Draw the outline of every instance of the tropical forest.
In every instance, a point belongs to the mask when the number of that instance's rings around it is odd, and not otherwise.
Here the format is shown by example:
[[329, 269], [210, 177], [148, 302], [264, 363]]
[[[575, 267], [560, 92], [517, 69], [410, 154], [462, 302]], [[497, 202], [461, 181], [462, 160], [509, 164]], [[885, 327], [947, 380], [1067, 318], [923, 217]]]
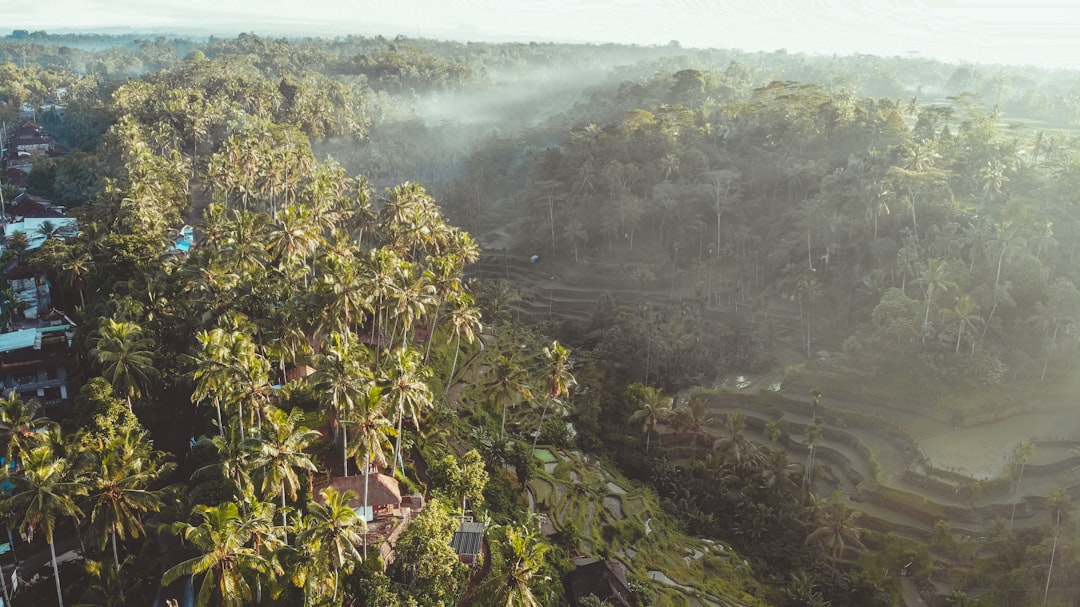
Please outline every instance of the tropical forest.
[[296, 37], [53, 33], [18, 29], [0, 37], [0, 226], [0, 585], [4, 605], [207, 607], [719, 607], [1070, 606], [1080, 604], [1080, 416], [1073, 399], [1080, 390], [1080, 71], [942, 61], [916, 56], [833, 55], [571, 42], [458, 42], [419, 36]]

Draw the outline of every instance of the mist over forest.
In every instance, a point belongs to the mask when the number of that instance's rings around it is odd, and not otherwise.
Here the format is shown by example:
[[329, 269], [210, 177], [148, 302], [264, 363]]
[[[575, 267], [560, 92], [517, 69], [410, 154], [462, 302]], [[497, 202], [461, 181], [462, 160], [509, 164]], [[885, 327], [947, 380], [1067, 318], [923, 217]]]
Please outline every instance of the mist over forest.
[[4, 600], [13, 605], [596, 606], [1073, 606], [1080, 593], [1080, 540], [1071, 503], [1080, 495], [1080, 415], [1076, 407], [1080, 336], [1080, 71], [888, 57], [603, 44], [500, 43], [357, 35], [325, 38], [106, 35], [17, 30], [0, 39], [0, 139], [3, 143], [0, 344], [1, 515], [13, 534], [0, 558]]

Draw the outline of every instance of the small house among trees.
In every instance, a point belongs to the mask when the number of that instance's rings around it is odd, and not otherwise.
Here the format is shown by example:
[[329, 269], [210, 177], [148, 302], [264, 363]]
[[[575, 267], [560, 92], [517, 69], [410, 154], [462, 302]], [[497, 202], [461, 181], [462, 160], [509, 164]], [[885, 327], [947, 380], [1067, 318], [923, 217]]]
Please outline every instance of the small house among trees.
[[460, 561], [466, 565], [471, 566], [476, 563], [477, 559], [481, 552], [485, 527], [483, 523], [474, 521], [466, 517], [460, 524], [451, 541], [451, 545], [457, 554]]
[[363, 508], [365, 492], [364, 479], [369, 479], [367, 490], [367, 504], [371, 509], [373, 519], [383, 515], [392, 515], [401, 507], [402, 499], [397, 480], [389, 476], [377, 473], [372, 474], [333, 478], [328, 484], [323, 484], [315, 487], [315, 495], [319, 496], [322, 489], [331, 486], [341, 494], [352, 490], [358, 497], [348, 503], [353, 508], [359, 510]]

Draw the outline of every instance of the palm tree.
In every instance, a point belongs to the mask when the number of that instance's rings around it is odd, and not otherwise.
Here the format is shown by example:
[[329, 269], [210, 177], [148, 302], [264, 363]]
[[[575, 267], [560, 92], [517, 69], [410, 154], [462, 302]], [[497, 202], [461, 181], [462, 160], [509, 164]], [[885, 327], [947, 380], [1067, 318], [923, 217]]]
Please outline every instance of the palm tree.
[[397, 283], [399, 287], [393, 291], [393, 304], [392, 311], [395, 321], [394, 329], [391, 331], [389, 349], [393, 348], [395, 335], [400, 325], [401, 331], [401, 347], [408, 347], [413, 325], [425, 316], [429, 308], [436, 305], [435, 288], [429, 281], [429, 276], [425, 273], [416, 274], [413, 264], [404, 261], [398, 265], [398, 276]]
[[0, 398], [0, 439], [6, 446], [7, 463], [14, 462], [42, 443], [47, 429], [55, 427], [55, 423], [44, 417], [35, 417], [41, 405], [36, 399], [24, 402], [20, 398], [14, 390], [8, 398]]
[[1046, 350], [1040, 381], [1045, 381], [1045, 376], [1051, 354], [1056, 348], [1056, 341], [1060, 330], [1076, 323], [1073, 316], [1060, 301], [1052, 301], [1050, 305], [1046, 305], [1041, 302], [1035, 302], [1035, 314], [1030, 317], [1027, 322], [1039, 328], [1045, 337], [1048, 333], [1052, 336]]
[[278, 492], [281, 498], [282, 526], [287, 528], [286, 497], [296, 501], [300, 482], [297, 471], [302, 470], [311, 473], [318, 471], [311, 457], [303, 451], [320, 437], [320, 433], [302, 426], [304, 415], [302, 410], [295, 408], [288, 414], [274, 407], [269, 413], [259, 436], [259, 448], [251, 460], [251, 467], [261, 470], [262, 483], [261, 492], [264, 498]]
[[198, 552], [197, 556], [177, 564], [165, 572], [162, 577], [162, 584], [167, 585], [179, 579], [204, 574], [195, 602], [196, 607], [209, 607], [214, 604], [223, 607], [241, 607], [252, 604], [254, 597], [252, 579], [270, 574], [272, 568], [268, 559], [249, 546], [254, 530], [241, 518], [236, 503], [227, 502], [219, 506], [197, 505], [193, 512], [200, 520], [197, 525], [181, 522], [175, 523], [172, 527], [173, 532], [181, 536]]
[[707, 430], [718, 426], [718, 419], [710, 414], [705, 405], [705, 400], [703, 396], [698, 395], [691, 398], [689, 404], [679, 412], [679, 428], [682, 433], [691, 435], [691, 459], [696, 459], [696, 449], [698, 440], [702, 434], [707, 434]]
[[922, 341], [925, 342], [930, 327], [929, 316], [933, 297], [935, 290], [946, 291], [956, 287], [956, 284], [948, 279], [948, 263], [940, 259], [931, 259], [923, 268], [918, 279], [913, 283], [924, 285], [926, 290], [926, 308], [923, 329]]
[[430, 368], [422, 365], [418, 350], [406, 347], [395, 350], [391, 357], [391, 365], [382, 379], [384, 386], [383, 395], [397, 415], [396, 440], [392, 465], [395, 475], [402, 458], [401, 450], [404, 418], [409, 417], [413, 420], [414, 428], [419, 432], [419, 419], [423, 411], [433, 407], [433, 400], [426, 382], [431, 373]]
[[451, 331], [448, 341], [451, 336], [455, 339], [456, 343], [453, 361], [446, 383], [446, 394], [450, 388], [453, 384], [453, 379], [456, 372], [462, 337], [470, 344], [474, 342], [477, 334], [482, 328], [479, 309], [475, 307], [475, 301], [468, 293], [460, 292], [454, 299], [454, 306], [450, 312], [450, 321]]
[[508, 408], [517, 404], [522, 399], [530, 399], [532, 395], [528, 380], [527, 373], [514, 355], [504, 355], [499, 355], [492, 368], [495, 376], [489, 385], [494, 401], [501, 405], [502, 410], [499, 440], [505, 436], [505, 429], [506, 413]]
[[373, 382], [372, 374], [365, 364], [370, 358], [369, 352], [361, 344], [349, 344], [347, 338], [337, 333], [333, 333], [324, 347], [325, 354], [318, 355], [313, 361], [316, 371], [311, 377], [313, 384], [325, 397], [331, 413], [335, 415], [342, 440], [343, 476], [348, 476], [348, 432], [343, 422], [350, 419], [356, 408], [357, 401], [362, 397], [367, 386]]
[[714, 441], [713, 448], [723, 454], [727, 461], [731, 461], [733, 469], [737, 472], [744, 472], [749, 465], [761, 460], [761, 456], [755, 444], [745, 436], [745, 415], [740, 412], [727, 414], [722, 422], [723, 434]]
[[441, 311], [446, 302], [456, 299], [457, 295], [462, 293], [461, 272], [462, 265], [459, 259], [451, 255], [443, 255], [432, 259], [430, 266], [425, 272], [426, 282], [432, 287], [435, 300], [433, 317], [430, 324], [431, 330], [425, 349], [424, 359], [425, 365], [429, 358], [435, 331], [438, 327], [439, 317]]
[[543, 424], [546, 418], [546, 413], [551, 402], [561, 403], [560, 399], [568, 395], [571, 387], [576, 386], [576, 380], [571, 372], [570, 350], [561, 345], [558, 341], [553, 341], [550, 346], [545, 346], [542, 351], [546, 360], [545, 371], [545, 378], [548, 387], [542, 413], [533, 442], [534, 450], [537, 441], [541, 433]]
[[91, 524], [101, 529], [99, 547], [103, 549], [107, 540], [111, 539], [115, 566], [118, 572], [121, 564], [118, 554], [117, 538], [124, 539], [127, 534], [136, 539], [144, 533], [141, 515], [159, 511], [162, 505], [160, 492], [148, 489], [155, 480], [170, 473], [176, 465], [160, 461], [162, 453], [151, 453], [145, 434], [128, 432], [108, 439], [102, 438], [93, 441], [84, 453], [90, 460], [85, 467], [90, 484], [89, 499]]
[[650, 449], [651, 436], [657, 425], [671, 419], [675, 412], [672, 408], [672, 398], [664, 396], [660, 389], [643, 385], [639, 404], [641, 406], [631, 416], [629, 420], [632, 423], [641, 423], [643, 432], [646, 436], [646, 455]]
[[773, 420], [766, 423], [763, 431], [764, 435], [771, 443], [777, 443], [783, 434], [783, 430], [779, 426], [779, 420]]
[[309, 503], [310, 526], [298, 538], [298, 544], [310, 544], [315, 546], [315, 560], [333, 575], [334, 580], [333, 601], [337, 600], [340, 572], [351, 573], [354, 564], [363, 560], [361, 555], [355, 547], [361, 543], [361, 534], [366, 533], [366, 523], [348, 503], [358, 497], [352, 490], [341, 494], [331, 486], [321, 491], [321, 500]]
[[[383, 467], [386, 463], [384, 448], [394, 430], [392, 423], [386, 416], [386, 401], [383, 397], [383, 389], [377, 386], [369, 386], [364, 396], [362, 397], [356, 412], [350, 421], [355, 427], [356, 440], [353, 445], [354, 453], [360, 463], [361, 473], [364, 477], [363, 512], [367, 515], [369, 493], [369, 477], [372, 465]], [[364, 541], [364, 556], [366, 559], [367, 538], [365, 534]]]
[[207, 437], [200, 438], [197, 444], [213, 448], [217, 453], [217, 459], [193, 472], [192, 479], [198, 479], [216, 471], [234, 484], [237, 498], [244, 501], [254, 497], [254, 485], [251, 477], [252, 467], [251, 463], [262, 444], [255, 438], [244, 437], [240, 434], [236, 425], [229, 424], [223, 434], [211, 438]]
[[[956, 298], [956, 303], [953, 308], [944, 310], [944, 315], [949, 318], [955, 323], [957, 332], [957, 339], [955, 353], [958, 354], [961, 340], [965, 330], [970, 330], [974, 332], [975, 326], [983, 322], [982, 318], [978, 313], [978, 305], [967, 295], [963, 295]], [[972, 352], [974, 352], [975, 340], [972, 338]]]
[[815, 447], [823, 432], [823, 418], [814, 412], [812, 422], [807, 428], [806, 435], [806, 444], [808, 449], [807, 460], [804, 469], [804, 474], [803, 481], [804, 487], [810, 487], [812, 479], [815, 462]]
[[1009, 529], [1012, 530], [1016, 507], [1023, 475], [1027, 462], [1035, 455], [1035, 446], [1033, 442], [1029, 440], [1024, 440], [1015, 447], [1013, 451], [1013, 460], [1011, 463], [1014, 468], [1019, 464], [1019, 467], [1013, 499], [1013, 506], [1011, 512], [1009, 524]]
[[54, 533], [60, 517], [71, 517], [77, 520], [84, 514], [73, 499], [85, 493], [87, 487], [81, 478], [72, 478], [70, 466], [65, 458], [57, 457], [49, 446], [39, 446], [26, 454], [23, 460], [23, 474], [12, 478], [14, 485], [10, 496], [0, 504], [0, 510], [7, 513], [18, 523], [20, 531], [32, 533], [40, 528], [49, 544], [59, 607], [63, 607], [63, 596], [54, 543]]
[[994, 287], [994, 296], [992, 308], [987, 320], [987, 326], [993, 317], [1000, 300], [999, 295], [999, 288], [1002, 268], [1004, 260], [1013, 256], [1016, 252], [1025, 246], [1025, 240], [1019, 236], [1010, 223], [994, 225], [994, 236], [984, 244], [988, 253], [997, 252], [997, 266]]
[[502, 559], [500, 565], [492, 570], [478, 589], [475, 595], [481, 607], [542, 607], [545, 603], [535, 595], [530, 587], [544, 563], [544, 558], [549, 549], [548, 545], [542, 542], [534, 530], [512, 526], [503, 527], [502, 536], [497, 547]]
[[141, 397], [143, 388], [159, 375], [153, 364], [153, 355], [154, 341], [148, 337], [144, 337], [142, 329], [137, 323], [119, 321], [110, 318], [103, 319], [95, 337], [90, 340], [91, 349], [89, 353], [92, 359], [100, 366], [104, 377], [125, 394], [130, 409], [132, 397]]
[[829, 503], [824, 509], [821, 525], [808, 535], [805, 543], [821, 542], [830, 548], [834, 563], [838, 561], [849, 543], [861, 549], [866, 549], [860, 539], [861, 530], [854, 525], [862, 512], [849, 508], [843, 501], [843, 495], [839, 490], [833, 493]]
[[60, 227], [53, 222], [48, 220], [41, 223], [37, 229], [37, 235], [42, 237], [46, 240], [49, 240], [58, 236], [60, 229]]
[[1043, 604], [1046, 604], [1056, 552], [1056, 546], [1059, 536], [1061, 519], [1063, 515], [1067, 519], [1071, 508], [1070, 497], [1069, 493], [1063, 489], [1058, 489], [1051, 497], [1048, 504], [1051, 515], [1055, 522], [1055, 528], [1051, 555], [1044, 592]]
[[80, 299], [80, 303], [81, 307], [85, 308], [85, 303], [84, 288], [86, 276], [90, 273], [92, 260], [90, 256], [85, 252], [75, 253], [73, 249], [68, 248], [61, 262], [61, 269], [66, 273], [68, 285], [77, 286]]

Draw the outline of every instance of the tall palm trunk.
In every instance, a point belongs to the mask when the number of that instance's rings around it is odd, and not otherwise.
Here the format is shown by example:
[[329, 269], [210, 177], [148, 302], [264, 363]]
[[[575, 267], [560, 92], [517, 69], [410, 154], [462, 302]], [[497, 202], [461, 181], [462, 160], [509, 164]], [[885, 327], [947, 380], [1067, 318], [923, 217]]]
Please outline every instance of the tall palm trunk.
[[929, 326], [929, 315], [933, 294], [934, 286], [932, 283], [928, 285], [926, 301], [927, 301], [925, 312], [923, 329], [922, 332], [922, 343], [925, 344], [927, 331], [927, 327]]
[[344, 423], [340, 423], [342, 434], [342, 444], [343, 466], [343, 476], [348, 477], [348, 463], [347, 448], [348, 443], [347, 436], [347, 430]]
[[[287, 506], [286, 504], [285, 485], [284, 480], [282, 480], [280, 485], [283, 528], [287, 528], [287, 514], [285, 510]], [[285, 535], [286, 541], [286, 545], [288, 542], [287, 531]]]
[[549, 399], [545, 399], [545, 404], [543, 409], [542, 414], [534, 439], [532, 447], [532, 451], [535, 452], [536, 446], [541, 433], [542, 427], [544, 422], [546, 418], [546, 414], [550, 401]]
[[444, 398], [447, 396], [453, 382], [453, 378], [456, 371], [457, 362], [460, 351], [460, 333], [456, 337], [456, 343], [455, 352], [450, 373], [447, 379], [446, 387], [444, 393]]
[[992, 308], [983, 329], [981, 337], [984, 338], [989, 327], [999, 302], [999, 292], [998, 290], [1003, 259], [1006, 249], [1004, 245], [999, 255], [999, 257], [994, 287], [994, 295]]
[[433, 320], [430, 326], [431, 330], [427, 341], [423, 363], [427, 364], [430, 353], [433, 340], [439, 317], [440, 307], [436, 306]]
[[48, 541], [49, 545], [52, 563], [54, 571], [54, 575], [59, 607], [63, 607], [64, 604], [62, 594], [62, 589], [57, 561], [57, 558], [55, 550], [55, 545], [53, 541]]
[[1059, 325], [1055, 323], [1055, 327], [1050, 346], [1044, 359], [1044, 364], [1042, 370], [1040, 381], [1045, 381], [1045, 377], [1048, 365], [1049, 360], [1052, 353], [1056, 346], [1056, 336], [1058, 332]]
[[[365, 524], [367, 523], [367, 514], [369, 503], [369, 468], [370, 454], [365, 454], [363, 465], [363, 469], [361, 471], [364, 477], [363, 515]], [[367, 545], [368, 541], [366, 527], [363, 536], [363, 556], [365, 561], [367, 558]]]
[[395, 441], [395, 445], [393, 457], [394, 459], [392, 467], [392, 475], [395, 476], [398, 469], [399, 462], [401, 461], [401, 448], [403, 429], [403, 424], [404, 410], [399, 407], [397, 426], [397, 435]]
[[224, 428], [221, 411], [220, 402], [215, 398], [214, 402], [216, 410], [218, 425], [219, 423], [219, 432], [221, 437], [224, 438]]
[[114, 524], [113, 528], [110, 532], [112, 549], [116, 571], [119, 573], [120, 569], [120, 564], [118, 556], [117, 542], [116, 535], [116, 529]]
[[1053, 541], [1051, 557], [1048, 570], [1044, 593], [1043, 605], [1045, 605], [1047, 600], [1050, 583], [1056, 552], [1056, 545], [1058, 538], [1058, 533], [1060, 529], [1060, 516], [1061, 512], [1059, 508], [1056, 519], [1055, 533]]
[[504, 438], [505, 428], [506, 415], [507, 411], [507, 403], [503, 402], [501, 419], [500, 432], [500, 442]]

